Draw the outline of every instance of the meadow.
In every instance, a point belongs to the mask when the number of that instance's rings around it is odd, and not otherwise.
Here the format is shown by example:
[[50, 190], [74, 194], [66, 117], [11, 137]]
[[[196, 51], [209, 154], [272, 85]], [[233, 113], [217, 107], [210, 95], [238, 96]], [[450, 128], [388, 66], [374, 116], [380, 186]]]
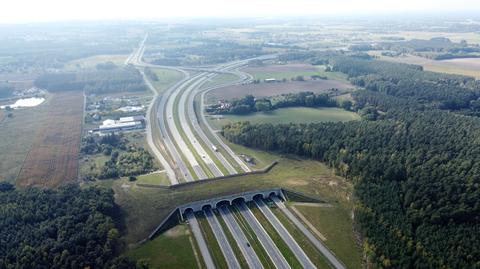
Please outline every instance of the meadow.
[[224, 125], [235, 122], [244, 121], [249, 121], [252, 123], [268, 123], [277, 124], [294, 122], [295, 123], [307, 123], [330, 122], [357, 120], [361, 118], [358, 114], [338, 108], [315, 108], [293, 107], [291, 108], [284, 108], [266, 112], [258, 112], [246, 115], [223, 115], [220, 117], [209, 116], [209, 121], [215, 128], [220, 129]]

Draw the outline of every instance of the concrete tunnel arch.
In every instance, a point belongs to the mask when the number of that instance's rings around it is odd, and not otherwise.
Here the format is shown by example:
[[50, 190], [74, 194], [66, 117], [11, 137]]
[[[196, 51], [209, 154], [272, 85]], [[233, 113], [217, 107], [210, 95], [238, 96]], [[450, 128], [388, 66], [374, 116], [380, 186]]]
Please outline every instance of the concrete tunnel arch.
[[260, 194], [255, 194], [252, 198], [253, 200], [260, 199], [264, 199], [265, 197], [266, 196], [262, 193], [258, 193]]
[[217, 208], [224, 205], [231, 205], [231, 201], [229, 200], [220, 200], [222, 201], [218, 201], [215, 206], [215, 208]]
[[243, 197], [238, 197], [234, 199], [233, 199], [231, 203], [233, 205], [235, 203], [241, 202], [245, 203], [246, 201], [247, 200]]

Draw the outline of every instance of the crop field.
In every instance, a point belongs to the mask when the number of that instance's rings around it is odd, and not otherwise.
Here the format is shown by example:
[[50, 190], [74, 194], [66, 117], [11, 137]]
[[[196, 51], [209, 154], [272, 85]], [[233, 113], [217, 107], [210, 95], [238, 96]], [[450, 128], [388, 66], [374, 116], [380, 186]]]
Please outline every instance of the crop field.
[[6, 181], [14, 183], [35, 137], [37, 130], [47, 119], [47, 111], [51, 103], [51, 97], [47, 97], [47, 100], [39, 106], [27, 109], [21, 109], [13, 111], [11, 118], [5, 118], [0, 124], [0, 153], [0, 181]]
[[98, 56], [93, 56], [85, 58], [83, 58], [71, 61], [70, 62], [66, 64], [64, 68], [68, 70], [89, 69], [93, 69], [95, 68], [97, 64], [101, 63], [112, 62], [117, 65], [120, 66], [124, 65], [125, 60], [127, 59], [128, 55], [96, 55]]
[[215, 128], [219, 129], [224, 125], [235, 122], [244, 121], [249, 121], [252, 123], [270, 123], [274, 124], [289, 123], [293, 122], [298, 123], [308, 123], [348, 121], [361, 119], [359, 115], [355, 113], [338, 108], [315, 108], [293, 107], [291, 108], [284, 108], [266, 112], [258, 112], [247, 115], [222, 115], [222, 118], [209, 117], [209, 120]]
[[83, 96], [82, 92], [66, 92], [54, 95], [48, 108], [46, 117], [49, 119], [44, 121], [36, 133], [34, 141], [28, 153], [18, 177], [17, 184], [24, 186], [42, 186], [55, 187], [62, 183], [74, 181], [77, 177], [80, 139], [82, 127], [83, 109]]
[[370, 53], [380, 57], [381, 60], [404, 63], [409, 64], [415, 64], [423, 66], [425, 70], [436, 72], [462, 75], [471, 76], [480, 79], [480, 58], [464, 58], [444, 60], [437, 60], [429, 59], [422, 57], [412, 55], [396, 57], [381, 56], [379, 52], [372, 52]]
[[229, 100], [235, 98], [240, 98], [250, 94], [256, 97], [265, 97], [290, 93], [309, 91], [317, 93], [328, 92], [327, 90], [334, 88], [344, 91], [355, 87], [350, 84], [334, 80], [311, 80], [313, 81], [295, 82], [297, 81], [291, 82], [265, 83], [244, 85], [238, 85], [220, 88], [210, 91], [206, 96], [207, 102], [211, 103], [220, 100]]
[[319, 75], [319, 68], [321, 71], [321, 67], [317, 67], [312, 65], [306, 64], [288, 64], [284, 65], [269, 65], [258, 67], [247, 67], [242, 70], [253, 75], [255, 79], [263, 80], [270, 78], [274, 78], [278, 80], [286, 79], [289, 80], [298, 76], [304, 76], [306, 79], [313, 75]]

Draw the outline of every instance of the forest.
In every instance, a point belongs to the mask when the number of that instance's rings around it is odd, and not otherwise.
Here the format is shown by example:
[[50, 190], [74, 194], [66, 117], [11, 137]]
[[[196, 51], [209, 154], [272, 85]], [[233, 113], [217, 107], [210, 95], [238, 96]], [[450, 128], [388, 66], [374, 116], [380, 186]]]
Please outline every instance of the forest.
[[130, 67], [109, 69], [101, 68], [96, 71], [90, 71], [74, 73], [49, 73], [42, 75], [35, 80], [35, 84], [37, 87], [46, 89], [52, 92], [67, 91], [84, 91], [88, 94], [100, 94], [125, 91], [132, 92], [146, 91], [147, 89], [143, 81], [141, 74], [133, 67]]
[[354, 82], [363, 84], [365, 88], [354, 94], [354, 109], [376, 112], [377, 117], [368, 117], [363, 120], [343, 123], [291, 124], [278, 125], [264, 124], [253, 125], [247, 122], [226, 125], [221, 132], [229, 140], [246, 146], [316, 159], [324, 162], [335, 168], [336, 172], [354, 183], [357, 202], [355, 208], [355, 221], [365, 239], [363, 247], [370, 260], [376, 267], [391, 268], [480, 268], [480, 166], [480, 149], [478, 145], [480, 134], [480, 118], [451, 113], [459, 108], [453, 105], [447, 106], [448, 100], [452, 99], [456, 105], [464, 102], [470, 110], [470, 102], [477, 99], [478, 82], [468, 77], [445, 75], [422, 71], [420, 67], [346, 57], [328, 59], [334, 70], [347, 73]]
[[0, 183], [0, 238], [2, 238], [0, 246], [0, 268], [37, 268], [41, 269], [70, 268], [106, 268], [110, 269], [145, 268], [140, 262], [138, 266], [135, 262], [118, 256], [123, 247], [115, 220], [116, 206], [114, 202], [113, 191], [109, 189], [92, 187], [83, 188], [73, 185], [66, 185], [56, 190], [35, 188], [17, 189], [7, 183]]

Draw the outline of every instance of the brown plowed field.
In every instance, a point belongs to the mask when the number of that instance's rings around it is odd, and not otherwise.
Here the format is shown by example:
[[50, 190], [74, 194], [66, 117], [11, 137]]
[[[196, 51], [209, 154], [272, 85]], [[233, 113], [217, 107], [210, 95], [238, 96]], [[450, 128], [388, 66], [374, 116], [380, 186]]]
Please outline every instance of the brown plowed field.
[[44, 122], [37, 132], [34, 142], [25, 160], [16, 183], [21, 186], [35, 186], [56, 187], [62, 183], [75, 181], [77, 177], [79, 148], [80, 144], [81, 136], [83, 113], [83, 96], [81, 92], [66, 92], [55, 94], [52, 99], [48, 109], [48, 120]]

